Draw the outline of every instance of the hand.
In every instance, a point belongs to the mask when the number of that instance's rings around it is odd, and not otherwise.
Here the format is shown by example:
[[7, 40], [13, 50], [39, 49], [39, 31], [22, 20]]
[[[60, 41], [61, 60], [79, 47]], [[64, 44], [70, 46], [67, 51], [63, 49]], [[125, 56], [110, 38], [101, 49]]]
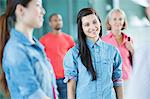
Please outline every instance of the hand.
[[132, 41], [126, 41], [125, 45], [127, 49], [131, 52], [132, 56], [134, 53], [134, 49]]

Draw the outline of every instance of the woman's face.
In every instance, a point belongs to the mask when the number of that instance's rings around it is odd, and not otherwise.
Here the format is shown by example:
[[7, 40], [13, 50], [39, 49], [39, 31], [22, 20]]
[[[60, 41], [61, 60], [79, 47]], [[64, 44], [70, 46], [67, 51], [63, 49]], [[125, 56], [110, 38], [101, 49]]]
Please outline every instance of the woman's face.
[[114, 12], [111, 14], [111, 18], [109, 19], [109, 23], [111, 27], [111, 31], [112, 29], [115, 30], [121, 30], [123, 26], [125, 19], [124, 21], [124, 16], [119, 12]]
[[84, 34], [85, 32], [86, 37], [94, 39], [99, 37], [99, 35], [101, 28], [101, 26], [100, 28], [101, 24], [99, 20], [95, 14], [89, 14], [91, 15], [84, 16], [81, 21], [82, 21], [82, 27]]
[[23, 23], [27, 26], [31, 27], [32, 28], [39, 28], [43, 25], [43, 21], [44, 21], [43, 17], [45, 13], [45, 11], [42, 6], [42, 0], [31, 0], [31, 1], [26, 8], [25, 6], [24, 9], [23, 13], [22, 18], [21, 18]]

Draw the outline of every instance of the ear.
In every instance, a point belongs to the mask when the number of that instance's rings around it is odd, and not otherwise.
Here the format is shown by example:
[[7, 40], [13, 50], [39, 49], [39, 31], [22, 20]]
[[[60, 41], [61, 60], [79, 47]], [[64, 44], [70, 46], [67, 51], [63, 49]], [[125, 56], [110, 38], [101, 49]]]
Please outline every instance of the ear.
[[20, 4], [19, 3], [16, 7], [16, 12], [15, 10], [16, 16], [21, 17], [23, 17], [25, 12], [25, 7]]

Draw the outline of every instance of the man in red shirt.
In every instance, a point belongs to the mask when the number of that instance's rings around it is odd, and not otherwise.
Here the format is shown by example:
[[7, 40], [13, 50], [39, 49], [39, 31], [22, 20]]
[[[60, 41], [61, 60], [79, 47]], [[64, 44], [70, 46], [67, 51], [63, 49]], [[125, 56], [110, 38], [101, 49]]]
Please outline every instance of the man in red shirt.
[[52, 14], [49, 18], [49, 24], [51, 28], [52, 32], [47, 33], [47, 34], [40, 39], [40, 41], [45, 47], [45, 51], [53, 66], [54, 71], [56, 76], [56, 78], [58, 89], [60, 99], [67, 99], [67, 85], [63, 82], [64, 78], [64, 72], [63, 63], [63, 59], [66, 53], [70, 48], [74, 46], [75, 43], [74, 42], [72, 38], [68, 35], [62, 32], [61, 30], [63, 26], [62, 16], [59, 14], [56, 13]]

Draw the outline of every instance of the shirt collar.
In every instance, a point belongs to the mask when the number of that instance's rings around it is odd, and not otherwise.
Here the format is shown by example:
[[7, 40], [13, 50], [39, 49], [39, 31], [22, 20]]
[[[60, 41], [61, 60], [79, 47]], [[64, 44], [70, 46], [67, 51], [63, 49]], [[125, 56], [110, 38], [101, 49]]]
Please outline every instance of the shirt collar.
[[[127, 41], [128, 36], [126, 34], [122, 33], [123, 39], [122, 45], [123, 44]], [[108, 35], [109, 38], [115, 37], [114, 36], [112, 32], [111, 31]]]
[[86, 42], [89, 47], [92, 48], [96, 43], [99, 47], [102, 41], [100, 37], [96, 42], [95, 42], [88, 38], [86, 38]]
[[[35, 45], [27, 39], [24, 34], [20, 32], [13, 28], [14, 29], [11, 29], [10, 35], [18, 40], [19, 40], [19, 42], [23, 43], [21, 44], [30, 45]], [[38, 39], [37, 41], [33, 36], [33, 40], [35, 41], [35, 44], [38, 43]]]
[[112, 38], [113, 36], [112, 32], [111, 31], [108, 35], [109, 38]]

